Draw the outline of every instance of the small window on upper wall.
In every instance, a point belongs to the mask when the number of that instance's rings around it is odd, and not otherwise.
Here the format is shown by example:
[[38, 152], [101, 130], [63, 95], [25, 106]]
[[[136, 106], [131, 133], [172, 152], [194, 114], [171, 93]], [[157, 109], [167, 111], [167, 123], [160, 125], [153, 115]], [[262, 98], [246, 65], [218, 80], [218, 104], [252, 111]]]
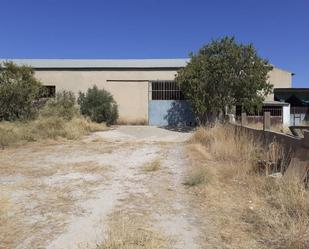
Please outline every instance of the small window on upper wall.
[[43, 85], [42, 88], [40, 96], [42, 98], [51, 98], [55, 97], [56, 91], [56, 86], [52, 85]]

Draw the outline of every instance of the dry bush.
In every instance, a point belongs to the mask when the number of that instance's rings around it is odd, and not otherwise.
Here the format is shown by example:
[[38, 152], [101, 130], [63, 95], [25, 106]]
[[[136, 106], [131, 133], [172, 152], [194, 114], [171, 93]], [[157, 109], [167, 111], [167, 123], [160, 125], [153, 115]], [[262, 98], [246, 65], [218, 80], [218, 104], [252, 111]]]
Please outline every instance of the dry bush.
[[[272, 163], [275, 167], [274, 171], [281, 171], [282, 161], [286, 159], [284, 152], [278, 143], [272, 142], [267, 148], [263, 148], [260, 144], [245, 136], [236, 132], [229, 126], [216, 125], [212, 128], [201, 128], [196, 131], [188, 146], [188, 152], [195, 168], [199, 168], [202, 163], [205, 169], [212, 180], [205, 185], [200, 185], [196, 193], [202, 203], [206, 206], [205, 211], [208, 217], [212, 217], [214, 223], [218, 230], [216, 235], [210, 235], [221, 241], [221, 246], [210, 244], [216, 248], [258, 248], [289, 249], [302, 249], [309, 248], [309, 194], [300, 180], [292, 175], [275, 178], [266, 175], [256, 170], [256, 162], [260, 160]], [[200, 153], [202, 145], [207, 153]]]
[[37, 119], [32, 121], [26, 122], [0, 122], [0, 145], [3, 149], [6, 146], [19, 142], [24, 141], [37, 141], [43, 139], [55, 139], [59, 137], [70, 139], [77, 139], [92, 132], [106, 129], [106, 126], [104, 124], [100, 124], [94, 123], [82, 117], [75, 117], [70, 120], [66, 120], [60, 117], [40, 117]]
[[206, 168], [202, 166], [203, 167], [198, 167], [190, 171], [185, 179], [184, 184], [184, 185], [192, 187], [203, 183], [207, 183], [208, 182], [210, 177], [209, 176], [208, 172]]
[[151, 161], [153, 162], [147, 163], [144, 165], [143, 166], [143, 171], [147, 172], [151, 172], [159, 170], [161, 166], [161, 162], [160, 159], [154, 159], [156, 160]]
[[0, 123], [0, 148], [3, 149], [4, 149], [4, 147], [16, 142], [19, 139], [17, 134], [14, 128], [14, 127], [15, 126], [8, 122], [4, 122]]
[[160, 234], [150, 229], [144, 229], [142, 225], [135, 222], [133, 218], [126, 217], [126, 218], [121, 215], [116, 215], [112, 220], [109, 227], [106, 240], [101, 245], [96, 248], [99, 249], [159, 249], [164, 249], [168, 248], [166, 239]]
[[61, 117], [65, 119], [66, 120], [70, 120], [75, 117], [79, 114], [78, 109], [75, 105], [76, 102], [74, 93], [71, 91], [62, 90], [64, 91], [58, 91], [56, 94], [55, 98], [50, 98], [46, 103], [41, 109], [39, 114], [43, 117]]

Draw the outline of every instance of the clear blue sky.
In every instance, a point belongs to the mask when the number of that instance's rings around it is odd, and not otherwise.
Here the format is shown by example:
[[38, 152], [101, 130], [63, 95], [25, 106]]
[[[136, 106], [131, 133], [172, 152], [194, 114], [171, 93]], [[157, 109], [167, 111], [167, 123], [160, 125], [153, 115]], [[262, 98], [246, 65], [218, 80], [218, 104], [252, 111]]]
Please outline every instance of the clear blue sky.
[[0, 58], [7, 58], [175, 58], [186, 57], [190, 51], [195, 51], [213, 38], [217, 38], [226, 35], [234, 35], [238, 41], [246, 43], [252, 42], [261, 56], [269, 59], [272, 64], [295, 73], [293, 87], [309, 87], [309, 0], [224, 0], [209, 1], [196, 0], [82, 0], [0, 0]]

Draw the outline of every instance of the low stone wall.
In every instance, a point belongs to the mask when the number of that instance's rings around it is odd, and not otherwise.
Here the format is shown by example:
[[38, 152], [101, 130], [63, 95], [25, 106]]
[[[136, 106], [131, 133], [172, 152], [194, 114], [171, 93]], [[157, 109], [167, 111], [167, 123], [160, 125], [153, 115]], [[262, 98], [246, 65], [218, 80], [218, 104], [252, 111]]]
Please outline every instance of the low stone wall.
[[275, 141], [279, 143], [286, 148], [293, 149], [291, 150], [296, 150], [301, 148], [305, 148], [309, 150], [309, 134], [307, 131], [304, 138], [297, 137], [290, 135], [273, 131], [262, 130], [236, 124], [231, 124], [236, 128], [234, 129], [244, 132], [265, 144], [270, 144], [270, 143]]
[[304, 138], [297, 137], [277, 132], [260, 130], [248, 127], [235, 124], [230, 124], [235, 128], [235, 132], [240, 132], [245, 134], [260, 142], [265, 146], [269, 146], [274, 141], [280, 144], [284, 150], [285, 156], [290, 159], [285, 163], [287, 163], [286, 168], [287, 168], [286, 173], [289, 174], [295, 173], [305, 181], [308, 182], [309, 172], [309, 132], [305, 132]]

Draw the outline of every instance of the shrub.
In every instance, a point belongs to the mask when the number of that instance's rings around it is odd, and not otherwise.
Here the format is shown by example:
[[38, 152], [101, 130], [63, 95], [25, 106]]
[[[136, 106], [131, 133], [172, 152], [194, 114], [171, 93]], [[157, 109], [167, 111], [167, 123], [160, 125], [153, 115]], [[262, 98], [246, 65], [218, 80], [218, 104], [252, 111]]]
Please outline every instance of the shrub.
[[98, 89], [97, 86], [92, 86], [94, 87], [88, 89], [86, 94], [81, 92], [80, 91], [78, 101], [80, 108], [81, 114], [88, 116], [92, 121], [100, 123], [105, 121], [108, 126], [115, 123], [118, 117], [118, 108], [116, 103], [111, 94], [107, 91], [103, 89]]
[[33, 117], [36, 113], [35, 102], [38, 98], [40, 93], [41, 88], [41, 84], [34, 76], [34, 71], [29, 67], [24, 66], [20, 67], [17, 66], [11, 62], [4, 62], [0, 67], [0, 120], [5, 120], [9, 121], [21, 119], [28, 119]]
[[62, 91], [57, 93], [55, 98], [48, 101], [43, 108], [40, 114], [44, 117], [52, 117], [50, 116], [56, 117], [60, 117], [66, 120], [70, 120], [75, 116], [76, 116], [78, 112], [75, 106], [75, 104], [76, 100], [73, 92], [69, 91]]

